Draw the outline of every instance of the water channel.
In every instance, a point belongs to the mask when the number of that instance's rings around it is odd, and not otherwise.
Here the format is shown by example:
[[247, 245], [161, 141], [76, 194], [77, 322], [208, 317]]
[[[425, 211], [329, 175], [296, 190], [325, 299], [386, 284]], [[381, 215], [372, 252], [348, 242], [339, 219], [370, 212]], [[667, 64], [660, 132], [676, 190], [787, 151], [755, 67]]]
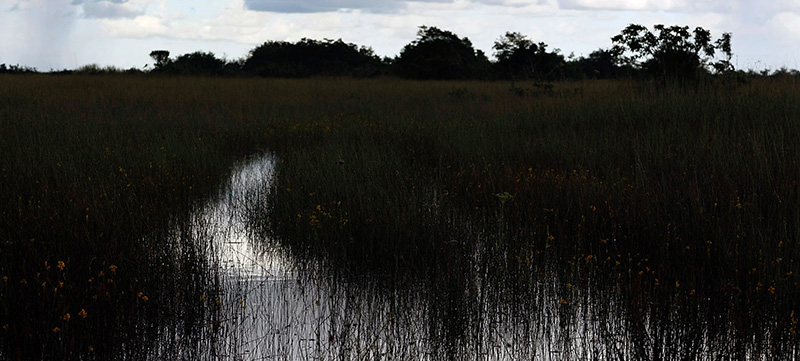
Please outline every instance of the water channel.
[[[618, 308], [608, 290], [574, 290], [574, 301], [568, 303], [556, 296], [557, 278], [527, 286], [524, 300], [511, 302], [508, 287], [489, 282], [489, 275], [484, 274], [468, 284], [432, 285], [422, 281], [399, 287], [381, 287], [367, 277], [360, 280], [342, 280], [296, 261], [283, 249], [251, 227], [248, 216], [269, 194], [275, 171], [275, 157], [265, 156], [251, 159], [234, 168], [228, 186], [221, 190], [219, 196], [197, 212], [197, 222], [210, 242], [222, 282], [222, 335], [208, 352], [208, 359], [253, 360], [434, 360], [448, 359], [477, 360], [613, 360], [644, 359], [660, 355], [665, 359], [728, 359], [733, 352], [730, 341], [709, 339], [713, 335], [701, 330], [693, 333], [646, 319], [634, 326]], [[638, 333], [629, 330], [636, 326]]]

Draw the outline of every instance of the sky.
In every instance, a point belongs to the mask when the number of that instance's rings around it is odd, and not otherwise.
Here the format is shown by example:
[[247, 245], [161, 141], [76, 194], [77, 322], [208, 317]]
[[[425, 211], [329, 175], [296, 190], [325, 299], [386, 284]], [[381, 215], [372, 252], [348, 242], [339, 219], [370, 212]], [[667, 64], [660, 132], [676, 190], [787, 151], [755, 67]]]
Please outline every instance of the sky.
[[536, 42], [543, 42], [567, 55], [586, 56], [595, 50], [612, 46], [610, 38], [632, 23], [644, 25], [650, 28], [655, 24], [701, 27], [711, 31], [715, 39], [726, 31], [732, 33], [733, 63], [737, 69], [773, 70], [783, 67], [800, 70], [800, 0], [424, 0], [110, 0], [0, 0], [0, 63], [32, 66], [41, 71], [72, 69], [89, 64], [129, 69], [151, 67], [153, 62], [149, 55], [152, 50], [168, 50], [174, 56], [197, 51], [209, 51], [221, 58], [234, 59], [246, 57], [250, 50], [269, 40], [296, 41], [304, 37], [314, 39], [341, 39], [346, 42], [372, 47], [378, 55], [393, 57], [399, 54], [403, 46], [414, 40], [419, 25], [434, 26], [469, 38], [475, 47], [491, 56], [493, 43], [507, 31], [520, 32]]

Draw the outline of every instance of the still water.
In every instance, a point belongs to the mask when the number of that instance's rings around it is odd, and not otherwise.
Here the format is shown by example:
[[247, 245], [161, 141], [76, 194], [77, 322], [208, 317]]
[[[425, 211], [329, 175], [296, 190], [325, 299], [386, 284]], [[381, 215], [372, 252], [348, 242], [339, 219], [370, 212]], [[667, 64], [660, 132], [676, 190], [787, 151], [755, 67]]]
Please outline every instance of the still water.
[[[440, 276], [388, 285], [369, 276], [341, 279], [314, 265], [300, 262], [252, 226], [252, 216], [267, 199], [275, 173], [276, 159], [270, 155], [251, 159], [234, 168], [228, 185], [195, 215], [200, 237], [210, 240], [209, 246], [220, 275], [221, 291], [216, 296], [222, 306], [221, 318], [217, 322], [218, 335], [203, 352], [208, 359], [243, 360], [553, 360], [728, 359], [736, 352], [725, 333], [712, 334], [704, 330], [701, 323], [689, 324], [692, 328], [674, 327], [664, 320], [680, 319], [680, 315], [666, 314], [663, 320], [642, 316], [632, 320], [618, 304], [614, 290], [585, 287], [564, 291], [557, 272], [533, 282], [518, 282], [513, 290], [506, 281], [480, 268], [470, 270], [471, 277], [450, 280]], [[476, 252], [472, 264], [487, 264]], [[569, 302], [564, 299], [565, 291], [571, 295]]]
[[426, 359], [427, 337], [415, 331], [424, 329], [425, 307], [405, 307], [398, 304], [398, 295], [372, 292], [365, 284], [340, 284], [296, 262], [283, 250], [262, 237], [250, 224], [248, 217], [269, 194], [275, 161], [270, 155], [248, 161], [234, 168], [229, 183], [214, 200], [197, 212], [195, 223], [205, 239], [209, 239], [222, 279], [223, 320], [221, 326], [223, 337], [216, 341], [209, 357], [242, 360], [397, 359]]

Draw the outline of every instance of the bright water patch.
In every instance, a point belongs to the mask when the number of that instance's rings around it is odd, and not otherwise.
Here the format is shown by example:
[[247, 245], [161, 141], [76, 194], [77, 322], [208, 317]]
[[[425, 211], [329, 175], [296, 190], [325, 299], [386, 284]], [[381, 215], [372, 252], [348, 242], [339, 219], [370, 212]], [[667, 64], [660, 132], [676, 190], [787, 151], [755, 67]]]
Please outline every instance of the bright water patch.
[[220, 270], [225, 274], [239, 278], [268, 279], [282, 279], [291, 275], [292, 263], [279, 249], [266, 247], [259, 234], [247, 222], [259, 205], [266, 201], [274, 174], [275, 158], [269, 155], [250, 159], [238, 165], [232, 170], [228, 185], [221, 190], [217, 198], [205, 205], [196, 215], [196, 227], [212, 248]]
[[[202, 358], [217, 360], [508, 360], [527, 359], [531, 360], [694, 359], [720, 359], [740, 351], [713, 347], [702, 321], [675, 327], [682, 318], [679, 311], [671, 311], [661, 319], [630, 312], [613, 283], [579, 287], [560, 279], [559, 272], [570, 271], [540, 264], [509, 273], [489, 252], [465, 252], [466, 266], [449, 276], [442, 267], [425, 278], [383, 282], [368, 274], [356, 279], [343, 279], [312, 265], [300, 264], [275, 242], [265, 239], [264, 231], [252, 228], [253, 217], [265, 219], [270, 215], [260, 214], [269, 198], [275, 174], [275, 157], [264, 156], [247, 161], [234, 168], [228, 186], [195, 214], [194, 238], [207, 241], [219, 271], [220, 293], [207, 296], [221, 304], [221, 317], [209, 324], [217, 336], [210, 343]], [[494, 243], [479, 226], [466, 226], [468, 237], [477, 237], [476, 245]], [[724, 329], [718, 336], [724, 344], [731, 344]]]
[[548, 343], [526, 344], [543, 335], [535, 335], [514, 325], [518, 317], [505, 318], [488, 296], [494, 289], [480, 279], [473, 289], [444, 294], [418, 281], [391, 291], [377, 285], [368, 276], [358, 281], [346, 281], [300, 267], [281, 249], [265, 239], [249, 222], [256, 213], [267, 199], [275, 173], [275, 157], [265, 156], [252, 159], [233, 168], [227, 187], [195, 214], [195, 238], [207, 240], [221, 275], [221, 293], [208, 296], [220, 301], [222, 308], [221, 318], [215, 326], [220, 332], [205, 356], [210, 359], [256, 360], [327, 360], [398, 359], [431, 360], [455, 357], [492, 360], [539, 355], [541, 359], [562, 358], [565, 354], [553, 353]]

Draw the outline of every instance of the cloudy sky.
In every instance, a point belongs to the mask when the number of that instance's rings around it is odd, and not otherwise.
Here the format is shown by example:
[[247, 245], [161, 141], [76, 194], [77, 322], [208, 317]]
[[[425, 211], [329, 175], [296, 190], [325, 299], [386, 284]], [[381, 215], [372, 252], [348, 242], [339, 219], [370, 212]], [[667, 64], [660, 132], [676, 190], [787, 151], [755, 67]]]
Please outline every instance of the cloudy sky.
[[214, 52], [217, 56], [232, 59], [244, 57], [250, 49], [268, 40], [296, 41], [304, 37], [315, 39], [330, 38], [372, 47], [380, 56], [396, 56], [404, 45], [412, 41], [419, 25], [435, 26], [470, 38], [475, 46], [490, 55], [493, 42], [507, 31], [521, 32], [536, 42], [542, 41], [566, 54], [587, 55], [595, 49], [611, 47], [610, 39], [629, 23], [700, 26], [712, 31], [715, 38], [724, 32], [733, 33], [734, 64], [741, 69], [800, 68], [800, 0], [448, 0], [151, 0], [0, 0], [0, 63], [33, 66], [43, 71], [74, 68], [91, 63], [129, 68], [153, 63], [148, 55], [151, 50], [164, 49], [178, 55], [199, 50]]

